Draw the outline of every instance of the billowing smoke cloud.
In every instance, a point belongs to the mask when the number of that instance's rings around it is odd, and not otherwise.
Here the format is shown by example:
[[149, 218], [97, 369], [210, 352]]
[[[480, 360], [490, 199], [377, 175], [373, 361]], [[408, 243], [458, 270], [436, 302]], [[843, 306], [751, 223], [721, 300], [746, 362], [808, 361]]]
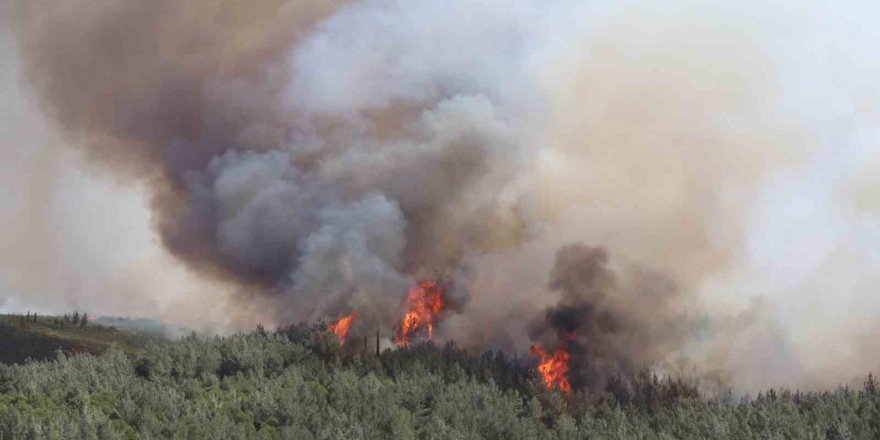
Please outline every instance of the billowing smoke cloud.
[[[236, 287], [239, 303], [272, 315], [277, 323], [337, 316], [357, 308], [360, 318], [391, 326], [399, 317], [408, 286], [423, 275], [451, 278], [450, 292], [468, 297], [461, 309], [445, 317], [437, 334], [473, 347], [526, 348], [535, 322], [546, 318], [555, 330], [574, 326], [582, 335], [586, 383], [602, 376], [603, 364], [659, 362], [673, 355], [687, 356], [707, 371], [739, 371], [730, 381], [745, 390], [764, 383], [749, 372], [766, 363], [765, 349], [786, 354], [773, 365], [802, 365], [803, 374], [760, 373], [789, 385], [808, 385], [830, 366], [812, 361], [797, 324], [779, 323], [774, 344], [754, 344], [755, 333], [794, 302], [793, 291], [816, 291], [808, 299], [828, 303], [821, 291], [842, 289], [854, 304], [878, 282], [861, 274], [878, 267], [875, 171], [854, 165], [876, 162], [878, 155], [870, 140], [841, 138], [875, 123], [877, 88], [866, 73], [877, 66], [859, 64], [878, 45], [876, 36], [850, 32], [859, 6], [829, 18], [820, 3], [747, 1], [721, 7], [694, 1], [640, 2], [365, 0], [345, 2], [267, 0], [252, 4], [190, 0], [138, 2], [103, 0], [81, 4], [52, 0], [13, 1], [9, 8], [26, 74], [41, 102], [65, 135], [95, 163], [150, 188], [153, 222], [166, 249], [195, 272]], [[849, 353], [851, 370], [835, 370], [835, 382], [868, 371], [870, 359]], [[877, 328], [834, 326], [837, 339], [873, 334]], [[707, 315], [714, 324], [697, 329], [674, 316]], [[843, 271], [855, 259], [862, 270]], [[767, 282], [768, 273], [787, 282]]]
[[559, 302], [547, 310], [545, 318], [533, 324], [532, 337], [553, 350], [563, 348], [570, 353], [571, 383], [576, 388], [604, 389], [611, 375], [649, 366], [654, 367], [681, 349], [685, 340], [697, 326], [695, 322], [677, 309], [676, 302], [679, 292], [673, 282], [662, 275], [632, 267], [624, 280], [609, 268], [609, 256], [605, 249], [575, 243], [563, 247], [558, 251], [550, 275], [549, 290], [560, 292]]

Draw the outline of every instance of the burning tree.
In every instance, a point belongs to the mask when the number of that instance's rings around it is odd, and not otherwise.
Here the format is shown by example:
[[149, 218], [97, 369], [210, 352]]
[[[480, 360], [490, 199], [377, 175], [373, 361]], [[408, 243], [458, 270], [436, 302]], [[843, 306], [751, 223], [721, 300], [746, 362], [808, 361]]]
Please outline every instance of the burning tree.
[[549, 389], [557, 388], [567, 394], [571, 392], [571, 387], [568, 376], [570, 355], [566, 346], [562, 346], [551, 353], [548, 353], [538, 345], [536, 344], [531, 346], [531, 352], [539, 356], [540, 360], [537, 369], [541, 376], [545, 386]]
[[419, 282], [409, 290], [407, 301], [408, 310], [394, 334], [394, 340], [397, 345], [406, 347], [411, 344], [413, 336], [422, 331], [426, 332], [429, 340], [433, 337], [433, 327], [439, 313], [445, 307], [445, 290], [436, 280], [425, 280]]
[[355, 311], [342, 317], [336, 321], [330, 324], [328, 324], [327, 329], [336, 335], [339, 340], [340, 345], [344, 344], [347, 334], [354, 320], [357, 316], [357, 312]]

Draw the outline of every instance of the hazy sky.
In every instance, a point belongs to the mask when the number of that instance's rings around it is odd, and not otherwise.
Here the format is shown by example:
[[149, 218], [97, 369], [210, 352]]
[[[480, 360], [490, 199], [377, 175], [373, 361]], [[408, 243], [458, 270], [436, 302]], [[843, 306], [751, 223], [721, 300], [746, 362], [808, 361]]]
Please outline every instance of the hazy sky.
[[[98, 168], [86, 166], [76, 149], [70, 148], [43, 114], [22, 78], [21, 66], [11, 34], [3, 27], [0, 36], [0, 174], [3, 182], [0, 191], [0, 312], [35, 311], [39, 313], [64, 313], [75, 310], [96, 314], [155, 317], [194, 322], [226, 323], [228, 318], [222, 311], [222, 288], [192, 275], [164, 251], [151, 225], [148, 198], [141, 187], [129, 181], [125, 183]], [[206, 292], [211, 292], [211, 302], [203, 301]]]

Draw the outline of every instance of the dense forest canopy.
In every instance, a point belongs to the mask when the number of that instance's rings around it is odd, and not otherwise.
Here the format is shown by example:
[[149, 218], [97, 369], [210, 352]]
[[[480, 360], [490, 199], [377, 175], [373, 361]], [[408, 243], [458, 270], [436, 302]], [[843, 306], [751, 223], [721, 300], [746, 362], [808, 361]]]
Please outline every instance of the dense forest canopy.
[[621, 372], [603, 389], [575, 388], [571, 393], [546, 388], [532, 360], [512, 359], [500, 352], [470, 353], [450, 343], [440, 348], [428, 342], [375, 353], [372, 347], [344, 348], [337, 336], [320, 325], [297, 325], [271, 332], [262, 330], [225, 337], [186, 337], [165, 343], [151, 343], [132, 356], [114, 347], [99, 355], [58, 353], [57, 359], [14, 365], [0, 365], [0, 439], [117, 438], [399, 439], [529, 439], [744, 438], [876, 438], [880, 433], [880, 394], [871, 375], [860, 390], [842, 387], [832, 392], [809, 393], [769, 390], [751, 398], [701, 396], [696, 381], [673, 377], [659, 377], [646, 370]]

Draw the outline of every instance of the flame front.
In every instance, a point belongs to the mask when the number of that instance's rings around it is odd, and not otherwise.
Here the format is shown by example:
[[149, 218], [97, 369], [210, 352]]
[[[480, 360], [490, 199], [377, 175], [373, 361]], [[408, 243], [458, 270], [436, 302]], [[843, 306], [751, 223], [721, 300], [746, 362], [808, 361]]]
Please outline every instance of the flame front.
[[344, 344], [346, 336], [349, 330], [354, 319], [356, 318], [357, 314], [356, 312], [353, 312], [348, 315], [344, 316], [335, 322], [327, 325], [327, 329], [332, 332], [339, 338], [340, 344]]
[[407, 300], [408, 310], [395, 333], [395, 341], [397, 345], [405, 347], [410, 345], [413, 335], [421, 329], [425, 329], [429, 340], [433, 335], [433, 328], [437, 315], [444, 308], [444, 290], [435, 280], [425, 280], [418, 283], [410, 289]]
[[548, 389], [558, 388], [566, 394], [571, 392], [571, 387], [568, 377], [570, 355], [566, 346], [562, 346], [550, 354], [545, 351], [538, 345], [532, 345], [530, 350], [541, 358], [537, 368], [542, 377], [543, 382]]

